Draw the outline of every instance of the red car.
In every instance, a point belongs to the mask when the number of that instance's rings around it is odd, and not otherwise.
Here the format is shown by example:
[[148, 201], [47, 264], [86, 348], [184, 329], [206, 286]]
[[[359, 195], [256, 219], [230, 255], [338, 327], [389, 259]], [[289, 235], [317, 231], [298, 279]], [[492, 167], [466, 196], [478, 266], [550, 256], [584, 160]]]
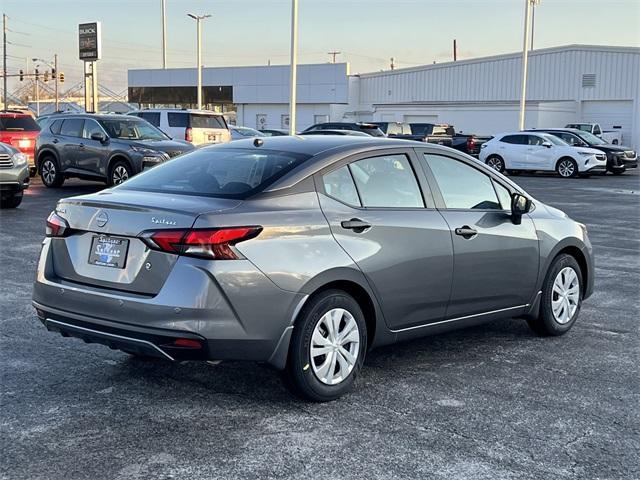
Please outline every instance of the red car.
[[27, 156], [31, 175], [34, 175], [36, 169], [34, 160], [35, 144], [36, 138], [40, 132], [40, 128], [32, 116], [28, 113], [17, 110], [0, 111], [0, 142], [11, 145], [16, 148]]

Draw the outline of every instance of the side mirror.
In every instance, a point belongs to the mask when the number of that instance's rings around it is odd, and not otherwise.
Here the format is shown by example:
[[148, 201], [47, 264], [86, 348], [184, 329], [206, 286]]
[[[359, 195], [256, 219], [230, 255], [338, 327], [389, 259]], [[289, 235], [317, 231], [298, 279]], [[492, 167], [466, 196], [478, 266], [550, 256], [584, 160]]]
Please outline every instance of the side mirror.
[[98, 132], [93, 132], [95, 133], [92, 133], [90, 138], [93, 140], [102, 142], [103, 143], [107, 141], [108, 137], [102, 133]]
[[547, 148], [551, 148], [552, 147], [552, 143], [547, 141], [546, 141], [542, 143], [542, 146]]
[[523, 215], [529, 213], [531, 209], [531, 200], [522, 194], [516, 193], [511, 194], [511, 214], [512, 222], [517, 225], [521, 224], [521, 219]]

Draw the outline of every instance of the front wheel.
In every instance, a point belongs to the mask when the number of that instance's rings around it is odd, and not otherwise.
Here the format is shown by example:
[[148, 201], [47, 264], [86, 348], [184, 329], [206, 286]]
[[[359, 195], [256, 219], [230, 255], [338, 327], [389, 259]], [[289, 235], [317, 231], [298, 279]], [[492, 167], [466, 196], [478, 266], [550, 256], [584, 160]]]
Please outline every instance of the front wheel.
[[110, 169], [108, 181], [109, 186], [113, 186], [118, 185], [122, 183], [132, 176], [132, 170], [128, 163], [124, 161], [119, 160], [114, 163]]
[[557, 163], [556, 170], [559, 175], [564, 178], [571, 178], [575, 177], [578, 173], [578, 166], [574, 159], [568, 158], [563, 158]]
[[19, 192], [7, 197], [0, 198], [0, 208], [4, 209], [13, 208], [17, 208], [21, 204], [23, 197], [23, 193]]
[[527, 320], [530, 327], [539, 335], [550, 336], [557, 336], [562, 335], [569, 331], [577, 319], [582, 304], [582, 285], [583, 279], [581, 269], [574, 257], [563, 253], [555, 259], [549, 269], [543, 285], [540, 312], [536, 318]]
[[362, 310], [353, 297], [340, 290], [328, 290], [311, 299], [302, 311], [293, 331], [285, 374], [285, 383], [296, 394], [305, 399], [318, 402], [330, 401], [338, 398], [350, 390], [363, 364], [367, 346], [367, 333], [366, 324]]
[[60, 187], [64, 182], [64, 177], [60, 171], [58, 165], [57, 161], [52, 157], [45, 157], [42, 162], [40, 168], [40, 173], [43, 184], [47, 187], [52, 188]]
[[488, 157], [486, 161], [486, 165], [495, 170], [501, 173], [505, 172], [505, 165], [503, 159], [496, 155], [491, 155], [493, 156]]

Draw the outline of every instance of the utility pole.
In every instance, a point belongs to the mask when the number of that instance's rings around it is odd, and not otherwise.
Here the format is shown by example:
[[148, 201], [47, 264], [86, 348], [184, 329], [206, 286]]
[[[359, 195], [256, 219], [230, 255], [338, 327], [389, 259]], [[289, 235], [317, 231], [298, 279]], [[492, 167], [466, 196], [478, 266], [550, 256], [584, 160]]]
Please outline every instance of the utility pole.
[[530, 50], [533, 50], [534, 46], [534, 37], [535, 17], [535, 11], [536, 3], [532, 3], [531, 22], [531, 37]]
[[166, 38], [167, 34], [166, 29], [166, 0], [161, 0], [161, 5], [162, 27], [162, 52], [163, 60], [162, 64], [164, 69], [168, 68], [167, 67], [167, 54], [166, 49], [167, 43]]
[[453, 60], [454, 62], [457, 61], [457, 40], [455, 39], [453, 39]]
[[291, 57], [290, 62], [290, 88], [289, 131], [290, 135], [296, 135], [296, 124], [297, 80], [297, 67], [298, 45], [298, 0], [292, 0], [291, 38], [291, 48], [290, 53]]
[[187, 15], [196, 21], [197, 25], [197, 108], [202, 110], [202, 55], [201, 57], [202, 38], [201, 21], [212, 16], [208, 14], [202, 15], [196, 15], [189, 13]]
[[328, 53], [328, 55], [332, 56], [332, 63], [336, 64], [336, 56], [342, 53], [339, 51], [331, 51], [326, 53]]
[[393, 70], [395, 69], [395, 61], [394, 57], [391, 57], [390, 60], [390, 69]]
[[528, 75], [528, 55], [530, 39], [531, 15], [532, 6], [538, 4], [540, 0], [525, 0], [525, 18], [523, 42], [522, 65], [522, 79], [519, 118], [519, 129], [524, 131], [525, 125], [525, 115], [526, 95], [526, 91]]
[[8, 110], [7, 99], [7, 38], [7, 15], [3, 13], [3, 90], [3, 108]]
[[54, 75], [55, 97], [55, 111], [58, 112], [59, 110], [59, 92], [58, 87], [59, 83], [58, 80], [59, 76], [58, 65], [58, 55], [54, 53], [54, 69], [55, 75]]

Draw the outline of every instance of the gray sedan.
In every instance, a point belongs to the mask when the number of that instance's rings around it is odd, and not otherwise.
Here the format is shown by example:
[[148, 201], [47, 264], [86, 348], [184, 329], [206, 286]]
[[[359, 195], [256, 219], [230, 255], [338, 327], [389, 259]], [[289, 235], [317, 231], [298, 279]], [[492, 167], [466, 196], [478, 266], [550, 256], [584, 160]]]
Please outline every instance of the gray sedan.
[[592, 294], [594, 276], [591, 247], [585, 226], [531, 197], [513, 182], [470, 157], [445, 147], [388, 139], [328, 136], [256, 138], [198, 149], [102, 192], [61, 200], [49, 217], [32, 299], [38, 316], [49, 330], [114, 347], [136, 356], [153, 356], [171, 360], [246, 360], [264, 362], [283, 370], [286, 383], [300, 396], [315, 401], [333, 400], [350, 390], [370, 348], [506, 317], [524, 319], [540, 335], [564, 335], [576, 322], [582, 301]]

